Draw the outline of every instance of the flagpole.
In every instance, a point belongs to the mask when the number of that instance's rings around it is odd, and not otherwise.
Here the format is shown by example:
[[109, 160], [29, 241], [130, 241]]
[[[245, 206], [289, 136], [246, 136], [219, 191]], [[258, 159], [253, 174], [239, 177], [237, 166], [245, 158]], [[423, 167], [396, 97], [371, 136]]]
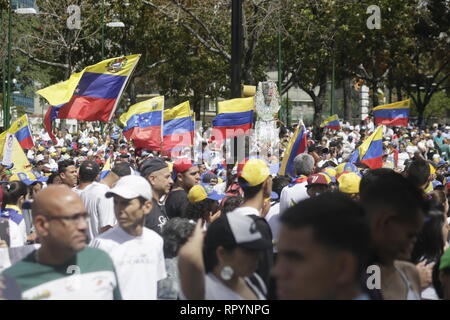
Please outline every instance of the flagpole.
[[130, 71], [129, 75], [128, 75], [127, 79], [122, 86], [115, 104], [112, 110], [107, 122], [111, 121], [111, 119], [113, 115], [122, 96], [122, 94], [126, 87], [129, 82], [129, 80], [133, 74], [134, 70], [136, 67], [140, 59], [141, 55], [142, 54], [138, 54], [137, 60]]
[[160, 141], [160, 154], [162, 157], [163, 147], [163, 142], [164, 118], [165, 100], [164, 98], [163, 101], [161, 117]]

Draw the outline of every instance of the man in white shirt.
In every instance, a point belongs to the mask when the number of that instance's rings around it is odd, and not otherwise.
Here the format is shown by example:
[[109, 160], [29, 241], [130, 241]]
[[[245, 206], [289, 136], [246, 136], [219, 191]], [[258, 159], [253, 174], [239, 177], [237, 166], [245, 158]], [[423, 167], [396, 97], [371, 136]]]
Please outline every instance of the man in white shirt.
[[314, 169], [314, 159], [311, 155], [307, 154], [299, 154], [294, 159], [294, 172], [296, 177], [292, 183], [284, 188], [281, 193], [280, 200], [280, 213], [282, 213], [290, 207], [294, 205], [302, 200], [309, 198], [306, 187], [307, 183], [307, 178], [313, 173]]
[[163, 250], [163, 239], [155, 232], [144, 227], [145, 216], [149, 214], [152, 208], [152, 190], [150, 184], [145, 178], [134, 175], [130, 175], [122, 178], [117, 182], [116, 186], [106, 193], [106, 197], [114, 197], [114, 211], [119, 225], [99, 236], [91, 242], [91, 246], [105, 251], [111, 256], [117, 272], [119, 285], [123, 299], [136, 300], [157, 300], [157, 285], [158, 281], [166, 278], [166, 274]]
[[120, 178], [131, 174], [130, 164], [124, 162], [115, 165], [107, 175], [101, 182], [94, 182], [90, 185], [81, 193], [81, 197], [89, 215], [89, 235], [91, 240], [98, 236], [101, 233], [106, 231], [114, 226], [117, 222], [114, 213], [114, 204], [112, 199], [104, 197], [105, 195], [117, 182]]

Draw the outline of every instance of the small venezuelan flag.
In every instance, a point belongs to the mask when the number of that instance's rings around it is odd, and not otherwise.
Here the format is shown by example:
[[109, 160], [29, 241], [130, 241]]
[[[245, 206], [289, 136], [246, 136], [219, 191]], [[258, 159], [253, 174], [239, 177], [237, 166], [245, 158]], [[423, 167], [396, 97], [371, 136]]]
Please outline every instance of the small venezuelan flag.
[[410, 108], [410, 104], [411, 100], [407, 99], [402, 101], [386, 105], [379, 106], [373, 109], [373, 114], [375, 121], [375, 125], [383, 125], [400, 126], [407, 127], [408, 123]]
[[34, 147], [34, 143], [29, 125], [28, 124], [28, 120], [27, 115], [23, 115], [23, 116], [16, 120], [7, 131], [15, 136], [20, 145], [23, 149], [30, 149]]
[[341, 127], [337, 113], [327, 118], [320, 126], [322, 128], [327, 128], [335, 130], [339, 130]]

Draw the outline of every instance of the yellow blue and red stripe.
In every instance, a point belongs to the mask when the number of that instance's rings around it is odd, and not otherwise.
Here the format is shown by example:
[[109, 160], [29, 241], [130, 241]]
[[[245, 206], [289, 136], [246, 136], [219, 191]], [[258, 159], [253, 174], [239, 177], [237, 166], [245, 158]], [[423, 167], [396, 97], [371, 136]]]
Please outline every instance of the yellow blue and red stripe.
[[381, 125], [401, 126], [406, 127], [408, 124], [410, 108], [410, 99], [386, 105], [379, 106], [373, 109], [373, 114], [375, 121], [376, 125]]
[[[87, 67], [80, 72], [72, 75], [68, 80], [42, 89], [36, 92], [48, 101], [51, 106], [47, 112], [44, 122], [47, 130], [51, 129], [51, 121], [57, 118], [62, 119], [75, 119], [87, 121], [101, 121], [108, 122], [111, 118], [116, 108], [123, 90], [141, 55], [130, 55], [130, 56], [108, 59]], [[56, 140], [50, 130], [48, 132], [54, 142]]]
[[126, 124], [123, 130], [125, 137], [130, 140], [133, 140], [135, 147], [159, 151], [161, 148], [161, 137], [162, 115], [164, 107], [164, 96], [159, 96], [131, 106], [127, 113], [121, 115], [119, 119], [122, 124]]
[[295, 176], [294, 167], [293, 165], [294, 159], [297, 155], [305, 152], [307, 148], [307, 138], [306, 129], [304, 125], [300, 125], [296, 130], [288, 145], [287, 149], [285, 152], [281, 165], [279, 172], [279, 175], [286, 175]]
[[356, 162], [364, 163], [372, 169], [381, 168], [382, 166], [383, 145], [382, 142], [383, 127], [379, 126], [361, 145], [361, 146], [357, 148], [350, 158], [348, 163], [358, 163]]
[[111, 170], [111, 157], [108, 157], [108, 158], [105, 163], [101, 172], [100, 171], [99, 181], [101, 181], [108, 175]]
[[339, 130], [341, 127], [337, 113], [327, 118], [320, 126], [322, 129], [323, 127], [335, 130]]
[[247, 98], [240, 98], [223, 101], [218, 103], [218, 115], [213, 119], [212, 124], [213, 135], [217, 141], [230, 138], [232, 137], [246, 135], [251, 127], [252, 127], [255, 104], [254, 97]]
[[27, 115], [23, 115], [23, 116], [16, 120], [7, 131], [15, 136], [19, 143], [23, 149], [30, 149], [34, 147], [34, 143], [29, 125], [28, 124], [28, 120]]
[[163, 150], [168, 151], [194, 145], [193, 144], [194, 132], [194, 123], [190, 107], [189, 101], [186, 101], [172, 108], [164, 110], [163, 140]]

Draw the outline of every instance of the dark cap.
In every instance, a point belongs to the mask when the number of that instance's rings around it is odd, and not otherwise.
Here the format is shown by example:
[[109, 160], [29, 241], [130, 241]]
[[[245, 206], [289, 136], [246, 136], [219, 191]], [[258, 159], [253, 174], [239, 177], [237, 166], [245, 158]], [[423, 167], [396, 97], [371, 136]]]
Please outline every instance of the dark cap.
[[84, 161], [81, 165], [79, 171], [80, 176], [88, 175], [92, 176], [96, 176], [100, 171], [99, 165], [94, 161]]
[[162, 169], [168, 167], [168, 166], [164, 159], [160, 157], [156, 157], [154, 158], [145, 160], [142, 164], [140, 169], [141, 175], [141, 176], [146, 177], [151, 173]]
[[221, 246], [236, 246], [251, 250], [263, 250], [271, 248], [271, 241], [263, 237], [263, 231], [256, 221], [249, 217], [239, 213], [233, 212], [229, 212], [216, 220], [208, 227], [205, 239], [205, 247], [211, 249]]

